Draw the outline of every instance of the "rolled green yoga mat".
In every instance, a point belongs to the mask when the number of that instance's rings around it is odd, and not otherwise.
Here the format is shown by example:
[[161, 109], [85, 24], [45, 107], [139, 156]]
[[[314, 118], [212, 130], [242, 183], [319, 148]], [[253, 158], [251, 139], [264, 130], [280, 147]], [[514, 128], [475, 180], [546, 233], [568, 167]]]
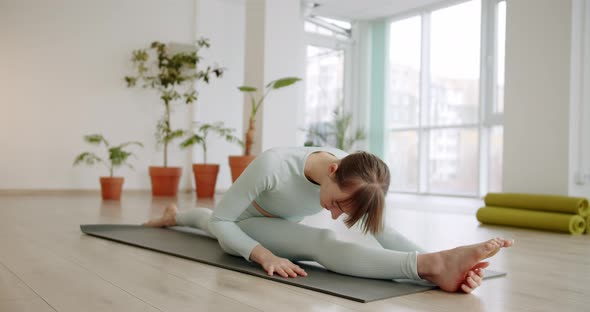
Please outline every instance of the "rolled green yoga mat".
[[583, 217], [586, 217], [590, 215], [590, 207], [586, 198], [573, 197], [553, 195], [539, 195], [531, 194], [509, 193], [488, 193], [484, 200], [486, 206], [491, 206], [517, 208], [558, 212], [572, 214], [578, 214]]
[[586, 218], [586, 229], [585, 233], [588, 234], [590, 234], [590, 216]]
[[545, 230], [563, 232], [574, 234], [583, 234], [586, 228], [586, 220], [579, 215], [518, 209], [499, 207], [490, 207], [486, 206], [481, 208], [477, 211], [476, 217], [481, 223], [490, 224], [504, 225]]

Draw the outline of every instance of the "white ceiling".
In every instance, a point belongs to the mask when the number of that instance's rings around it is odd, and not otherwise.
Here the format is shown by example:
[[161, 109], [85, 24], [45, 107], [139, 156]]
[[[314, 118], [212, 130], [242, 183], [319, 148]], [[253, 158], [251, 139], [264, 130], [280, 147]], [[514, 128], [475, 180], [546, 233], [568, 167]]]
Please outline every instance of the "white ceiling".
[[312, 2], [320, 6], [310, 9], [312, 14], [350, 21], [361, 20], [370, 20], [389, 16], [400, 13], [406, 12], [416, 8], [427, 6], [445, 0], [301, 0], [308, 8]]

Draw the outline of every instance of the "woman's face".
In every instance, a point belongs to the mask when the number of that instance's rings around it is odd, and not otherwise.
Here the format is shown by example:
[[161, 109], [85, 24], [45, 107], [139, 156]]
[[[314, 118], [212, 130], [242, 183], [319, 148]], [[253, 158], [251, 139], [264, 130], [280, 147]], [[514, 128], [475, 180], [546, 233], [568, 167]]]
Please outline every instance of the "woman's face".
[[320, 205], [325, 209], [329, 210], [333, 220], [337, 219], [341, 214], [350, 214], [352, 207], [347, 207], [342, 203], [352, 195], [352, 193], [348, 193], [340, 189], [336, 182], [330, 178], [320, 186]]

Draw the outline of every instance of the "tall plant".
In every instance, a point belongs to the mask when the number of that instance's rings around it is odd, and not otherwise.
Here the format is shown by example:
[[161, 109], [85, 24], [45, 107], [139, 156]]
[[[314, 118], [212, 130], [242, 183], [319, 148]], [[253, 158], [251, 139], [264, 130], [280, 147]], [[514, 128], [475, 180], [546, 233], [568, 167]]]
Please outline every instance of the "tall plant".
[[[183, 136], [186, 131], [182, 129], [174, 129], [170, 122], [172, 104], [181, 101], [188, 104], [198, 101], [198, 94], [195, 85], [199, 80], [209, 84], [210, 76], [221, 77], [224, 69], [217, 66], [208, 66], [201, 69], [198, 65], [202, 61], [201, 50], [210, 47], [209, 39], [202, 38], [197, 41], [193, 50], [189, 52], [182, 52], [170, 53], [169, 46], [158, 41], [152, 42], [149, 49], [134, 50], [132, 54], [132, 59], [135, 75], [124, 77], [128, 87], [135, 87], [140, 80], [145, 88], [151, 88], [158, 92], [164, 105], [164, 114], [157, 123], [155, 135], [157, 143], [163, 146], [164, 167], [168, 167], [168, 145], [174, 140]], [[151, 63], [150, 52], [156, 56]]]
[[264, 89], [264, 93], [257, 99], [255, 93], [259, 90], [255, 87], [249, 86], [242, 86], [238, 87], [239, 90], [249, 95], [251, 102], [251, 110], [249, 120], [249, 127], [245, 137], [244, 144], [245, 148], [244, 155], [251, 155], [251, 148], [254, 141], [256, 116], [258, 111], [262, 106], [266, 98], [272, 90], [275, 90], [289, 86], [301, 80], [301, 78], [295, 77], [287, 77], [278, 79], [272, 81], [267, 84]]

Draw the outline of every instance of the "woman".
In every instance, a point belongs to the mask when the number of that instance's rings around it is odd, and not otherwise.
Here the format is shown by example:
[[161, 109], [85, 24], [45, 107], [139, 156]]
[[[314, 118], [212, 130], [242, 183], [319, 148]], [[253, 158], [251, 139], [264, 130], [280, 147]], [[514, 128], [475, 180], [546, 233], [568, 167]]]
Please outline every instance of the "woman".
[[[514, 241], [497, 238], [478, 244], [432, 253], [427, 253], [398, 233], [383, 225], [385, 198], [390, 182], [389, 170], [384, 162], [374, 155], [364, 152], [359, 152], [348, 155], [339, 149], [310, 147], [274, 148], [264, 152], [251, 163], [225, 194], [214, 210], [197, 208], [184, 212], [178, 212], [174, 204], [167, 206], [162, 216], [143, 225], [158, 227], [179, 225], [199, 228], [217, 239], [224, 251], [257, 263], [270, 275], [276, 273], [284, 277], [307, 276], [306, 272], [291, 261], [316, 261], [331, 271], [359, 277], [417, 281], [435, 284], [444, 290], [453, 292], [460, 290], [469, 293], [479, 286], [484, 275], [483, 270], [490, 263], [481, 261], [492, 256], [502, 248], [511, 246]], [[331, 230], [315, 228], [299, 224], [304, 217], [318, 213], [323, 209], [329, 210], [334, 220], [342, 214], [348, 215], [345, 223], [349, 227], [359, 223], [363, 231], [373, 234], [383, 248], [367, 247], [337, 240]]]

